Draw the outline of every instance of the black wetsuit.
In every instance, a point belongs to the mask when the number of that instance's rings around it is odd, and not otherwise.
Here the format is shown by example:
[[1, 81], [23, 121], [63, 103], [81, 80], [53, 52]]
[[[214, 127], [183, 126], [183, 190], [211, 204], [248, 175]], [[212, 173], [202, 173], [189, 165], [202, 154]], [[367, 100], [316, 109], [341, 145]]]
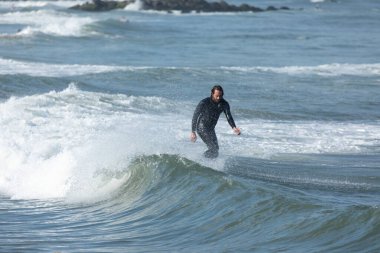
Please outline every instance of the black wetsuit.
[[227, 120], [229, 124], [232, 128], [236, 127], [232, 116], [230, 112], [230, 108], [228, 102], [222, 98], [217, 104], [212, 100], [210, 96], [200, 101], [194, 112], [192, 123], [192, 132], [198, 131], [197, 132], [200, 137], [205, 143], [209, 149], [203, 154], [209, 158], [214, 158], [218, 156], [218, 152], [219, 148], [217, 138], [215, 132], [215, 127], [221, 113], [224, 112], [226, 116]]

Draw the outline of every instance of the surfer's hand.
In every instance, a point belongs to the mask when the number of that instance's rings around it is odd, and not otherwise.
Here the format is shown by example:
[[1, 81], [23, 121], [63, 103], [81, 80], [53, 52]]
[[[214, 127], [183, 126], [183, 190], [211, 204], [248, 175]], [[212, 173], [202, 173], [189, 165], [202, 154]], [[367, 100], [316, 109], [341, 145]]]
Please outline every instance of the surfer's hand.
[[192, 142], [195, 142], [197, 138], [197, 137], [195, 132], [191, 132], [190, 139]]
[[240, 128], [235, 128], [237, 127], [233, 128], [234, 133], [238, 135], [242, 134], [241, 133], [241, 132]]

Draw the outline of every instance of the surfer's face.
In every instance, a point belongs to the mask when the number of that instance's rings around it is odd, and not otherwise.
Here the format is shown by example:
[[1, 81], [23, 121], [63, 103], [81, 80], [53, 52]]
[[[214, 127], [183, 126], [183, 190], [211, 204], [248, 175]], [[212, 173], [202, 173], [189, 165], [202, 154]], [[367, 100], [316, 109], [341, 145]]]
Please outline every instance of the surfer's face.
[[220, 90], [214, 90], [214, 93], [213, 91], [211, 98], [212, 96], [212, 100], [216, 103], [220, 102], [221, 98], [222, 100], [223, 94]]

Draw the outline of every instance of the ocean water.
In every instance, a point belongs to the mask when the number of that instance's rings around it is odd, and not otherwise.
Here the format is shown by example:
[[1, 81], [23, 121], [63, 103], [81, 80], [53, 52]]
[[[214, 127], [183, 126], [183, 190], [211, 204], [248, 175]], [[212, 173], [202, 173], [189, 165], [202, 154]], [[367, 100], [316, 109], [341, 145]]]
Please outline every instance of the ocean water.
[[[84, 1], [0, 1], [0, 252], [310, 252], [380, 252], [380, 2], [371, 0], [287, 0], [227, 1], [234, 4], [247, 3], [260, 7], [287, 6], [292, 10], [260, 13], [190, 13], [142, 11], [138, 3], [125, 9], [99, 13], [73, 11], [69, 7]], [[190, 143], [191, 117], [197, 103], [209, 94], [213, 84], [222, 84], [237, 125], [243, 131], [240, 136], [234, 135], [222, 114], [216, 129], [220, 147], [220, 157], [211, 161], [201, 156], [206, 147], [201, 141]]]

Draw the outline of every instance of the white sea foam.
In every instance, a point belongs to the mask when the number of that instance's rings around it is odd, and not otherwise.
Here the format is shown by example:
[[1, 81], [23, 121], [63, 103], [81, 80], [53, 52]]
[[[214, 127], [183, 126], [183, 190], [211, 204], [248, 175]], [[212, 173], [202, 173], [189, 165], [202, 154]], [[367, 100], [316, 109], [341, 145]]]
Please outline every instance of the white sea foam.
[[[224, 145], [233, 147], [241, 145], [240, 143], [244, 142], [243, 147], [239, 148], [239, 153], [243, 156], [252, 157], [250, 156], [269, 157], [273, 155], [284, 153], [307, 154], [312, 153], [316, 154], [333, 153], [331, 154], [350, 153], [354, 154], [364, 152], [372, 147], [377, 148], [380, 143], [380, 122], [368, 123], [361, 123], [321, 122], [317, 121], [313, 122], [288, 122], [266, 121], [244, 122], [239, 123], [243, 133], [241, 137], [243, 141], [236, 138], [228, 137], [229, 140]], [[224, 131], [228, 131], [227, 127]]]
[[[34, 76], [48, 76], [55, 77], [81, 75], [95, 73], [99, 73], [119, 71], [136, 71], [140, 70], [153, 69], [158, 68], [151, 66], [123, 66], [101, 65], [59, 64], [55, 64], [32, 62], [20, 61], [0, 58], [0, 74], [24, 74]], [[309, 66], [295, 66], [273, 67], [263, 67], [259, 66], [255, 67], [221, 67], [221, 69], [227, 71], [250, 72], [254, 73], [265, 72], [272, 72], [281, 74], [298, 75], [311, 75], [334, 76], [346, 75], [367, 76], [375, 76], [380, 75], [380, 64], [327, 64], [313, 67]], [[193, 70], [198, 68], [180, 67], [171, 67], [159, 67], [164, 69]]]
[[141, 9], [140, 11], [148, 14], [161, 15], [171, 15], [187, 17], [188, 16], [230, 16], [243, 15], [243, 12], [199, 12], [195, 11], [187, 12], [183, 12], [180, 10], [173, 10], [169, 11], [161, 10], [145, 10]]
[[150, 97], [138, 97], [97, 93], [80, 91], [73, 84], [65, 90], [60, 92], [53, 91], [45, 94], [10, 99], [0, 105], [0, 192], [14, 198], [28, 199], [33, 198], [43, 199], [48, 198], [68, 198], [78, 200], [98, 200], [107, 195], [128, 179], [128, 162], [137, 154], [161, 152], [169, 152], [164, 141], [173, 135], [172, 131], [161, 131], [159, 126], [167, 121], [166, 117], [147, 114], [141, 112], [163, 108], [166, 102], [160, 98]]
[[42, 76], [55, 77], [70, 76], [92, 74], [108, 72], [121, 71], [132, 71], [136, 70], [150, 68], [148, 67], [138, 67], [120, 66], [102, 65], [98, 65], [60, 64], [53, 64], [33, 62], [20, 61], [8, 59], [4, 59], [0, 58], [0, 74], [23, 74], [33, 76]]
[[86, 2], [85, 0], [75, 0], [71, 1], [1, 1], [0, 4], [0, 8], [5, 8], [11, 10], [13, 10], [19, 8], [43, 7], [49, 6], [67, 7], [65, 8], [69, 7]]
[[142, 4], [141, 0], [137, 0], [133, 3], [129, 4], [125, 7], [125, 10], [134, 11], [138, 11], [142, 10], [143, 6], [143, 2]]
[[380, 64], [339, 64], [327, 64], [315, 66], [295, 66], [273, 67], [264, 67], [260, 66], [252, 67], [222, 67], [222, 69], [234, 71], [249, 72], [271, 72], [283, 74], [296, 75], [300, 75], [304, 74], [309, 75], [311, 74], [325, 76], [355, 75], [360, 76], [376, 75], [380, 75]]
[[44, 1], [3, 1], [1, 2], [0, 3], [0, 7], [4, 8], [13, 9], [19, 8], [36, 7], [43, 7], [48, 5], [48, 2]]
[[26, 28], [23, 29], [16, 34], [24, 36], [30, 36], [37, 33], [42, 33], [57, 36], [83, 36], [87, 35], [85, 27], [90, 24], [96, 21], [92, 18], [88, 17], [80, 17], [72, 15], [67, 13], [59, 12], [52, 10], [39, 10], [35, 11], [23, 12], [18, 11], [6, 13], [0, 15], [0, 23], [7, 24], [20, 24], [25, 25]]

